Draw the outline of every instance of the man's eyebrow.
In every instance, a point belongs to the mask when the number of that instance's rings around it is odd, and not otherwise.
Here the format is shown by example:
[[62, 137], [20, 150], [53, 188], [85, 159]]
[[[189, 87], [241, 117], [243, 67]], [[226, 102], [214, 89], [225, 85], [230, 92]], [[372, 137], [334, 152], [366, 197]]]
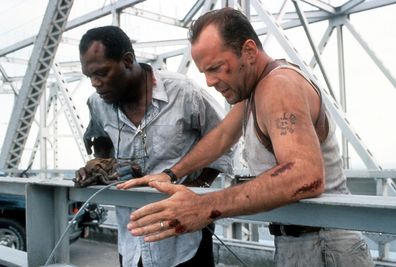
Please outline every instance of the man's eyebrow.
[[223, 62], [219, 62], [212, 64], [205, 69], [205, 71], [212, 70], [217, 68], [224, 64]]

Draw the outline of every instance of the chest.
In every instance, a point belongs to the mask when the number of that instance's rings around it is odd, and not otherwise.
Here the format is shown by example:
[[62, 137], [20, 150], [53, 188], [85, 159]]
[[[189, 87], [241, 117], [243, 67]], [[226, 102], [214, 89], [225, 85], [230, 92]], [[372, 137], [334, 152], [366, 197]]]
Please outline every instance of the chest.
[[276, 159], [273, 153], [268, 150], [264, 145], [260, 143], [256, 135], [252, 114], [250, 114], [247, 120], [246, 128], [244, 132], [243, 157], [249, 167], [251, 174], [257, 175], [275, 166], [276, 164]]
[[136, 127], [140, 125], [142, 122], [143, 118], [144, 118], [148, 108], [146, 107], [148, 106], [137, 106], [137, 107], [126, 109], [124, 109], [124, 113], [128, 120], [133, 123]]

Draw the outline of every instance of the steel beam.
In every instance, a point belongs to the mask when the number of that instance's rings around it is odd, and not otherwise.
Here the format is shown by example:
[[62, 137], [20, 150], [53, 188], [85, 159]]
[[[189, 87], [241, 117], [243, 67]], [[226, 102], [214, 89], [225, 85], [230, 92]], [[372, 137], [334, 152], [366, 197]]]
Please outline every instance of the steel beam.
[[302, 10], [299, 5], [298, 1], [294, 0], [292, 0], [293, 3], [300, 20], [302, 26], [305, 32], [310, 45], [315, 57], [317, 64], [318, 64], [328, 89], [334, 100], [335, 98], [331, 84], [329, 80], [320, 56], [320, 54], [317, 48], [309, 29], [307, 20], [306, 19]]
[[364, 2], [366, 1], [364, 0], [350, 0], [338, 8], [337, 9], [338, 12], [341, 13], [347, 13], [352, 9], [358, 6]]
[[331, 14], [335, 14], [336, 13], [336, 9], [332, 5], [322, 2], [324, 1], [316, 0], [301, 0], [299, 1], [304, 2], [319, 9], [329, 13]]
[[[249, 215], [234, 217], [252, 222], [277, 222], [285, 224], [294, 224], [356, 230], [386, 234], [396, 234], [396, 228], [393, 224], [396, 220], [396, 197], [357, 195], [323, 194], [318, 198], [307, 199], [266, 212]], [[29, 266], [40, 266], [45, 262], [66, 226], [67, 218], [67, 202], [72, 201], [85, 201], [103, 187], [98, 185], [87, 188], [75, 188], [71, 180], [30, 178], [7, 178], [0, 178], [0, 192], [5, 191], [12, 185], [17, 185], [24, 188], [26, 185], [27, 207], [27, 218], [28, 260]], [[90, 201], [101, 204], [139, 208], [150, 203], [165, 199], [169, 196], [148, 187], [141, 187], [128, 190], [118, 190], [114, 188], [103, 191]], [[66, 241], [57, 253], [56, 262], [67, 262], [68, 246]], [[222, 189], [191, 188], [195, 193], [202, 194], [218, 191]], [[47, 233], [43, 237], [42, 232]]]
[[380, 59], [379, 59], [375, 53], [364, 40], [361, 36], [356, 30], [353, 26], [348, 19], [346, 19], [344, 24], [353, 36], [369, 56], [376, 65], [382, 72], [389, 81], [393, 86], [396, 90], [396, 80], [388, 69], [384, 65]]
[[0, 168], [7, 169], [18, 167], [27, 138], [42, 94], [45, 89], [46, 81], [48, 75], [64, 29], [74, 0], [59, 0], [57, 1], [49, 1], [39, 33], [35, 42], [29, 63], [29, 67], [26, 72], [19, 95], [13, 108], [12, 115], [0, 155]]
[[81, 116], [79, 116], [76, 105], [73, 102], [72, 97], [70, 93], [58, 63], [53, 63], [53, 71], [56, 77], [58, 88], [59, 88], [58, 93], [58, 97], [62, 106], [65, 106], [64, 112], [70, 128], [77, 145], [83, 161], [86, 162], [91, 158], [87, 153], [84, 143], [83, 139], [83, 135], [85, 128], [81, 120]]
[[[64, 30], [69, 30], [85, 24], [110, 14], [115, 10], [121, 10], [128, 7], [146, 1], [144, 0], [120, 0], [116, 2], [103, 7], [83, 15], [68, 22]], [[4, 56], [8, 54], [19, 50], [35, 43], [37, 36], [32, 36], [21, 41], [8, 47], [4, 48], [0, 50], [0, 57]], [[51, 2], [53, 1], [48, 1]]]
[[368, 168], [374, 169], [380, 169], [380, 167], [376, 160], [352, 127], [345, 113], [340, 109], [338, 104], [328, 93], [321, 84], [317, 77], [312, 73], [312, 69], [308, 65], [301, 57], [285, 35], [279, 24], [275, 22], [274, 18], [272, 16], [264, 6], [263, 2], [258, 0], [252, 0], [252, 4], [256, 10], [259, 16], [261, 16], [264, 22], [286, 52], [294, 63], [298, 64], [308, 77], [313, 81], [317, 83], [322, 93], [323, 101], [325, 102], [326, 106], [345, 136], [346, 136], [355, 149], [362, 160]]

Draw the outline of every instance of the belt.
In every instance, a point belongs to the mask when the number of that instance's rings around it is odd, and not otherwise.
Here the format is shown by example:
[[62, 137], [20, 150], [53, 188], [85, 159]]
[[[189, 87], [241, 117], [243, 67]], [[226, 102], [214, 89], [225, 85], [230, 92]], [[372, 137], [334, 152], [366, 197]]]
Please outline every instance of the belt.
[[305, 226], [295, 225], [285, 225], [270, 223], [269, 226], [269, 230], [271, 235], [278, 236], [289, 236], [298, 237], [303, 234], [317, 232], [324, 228], [318, 227]]

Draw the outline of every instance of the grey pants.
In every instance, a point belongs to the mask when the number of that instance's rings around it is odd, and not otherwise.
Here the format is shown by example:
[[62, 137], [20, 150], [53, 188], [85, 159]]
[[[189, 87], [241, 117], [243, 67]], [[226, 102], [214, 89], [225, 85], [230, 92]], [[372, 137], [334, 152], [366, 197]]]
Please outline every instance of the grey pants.
[[275, 266], [278, 267], [373, 267], [374, 265], [367, 245], [360, 232], [331, 229], [324, 229], [318, 232], [305, 234], [299, 237], [283, 236], [275, 236], [275, 243], [276, 250], [275, 254]]

